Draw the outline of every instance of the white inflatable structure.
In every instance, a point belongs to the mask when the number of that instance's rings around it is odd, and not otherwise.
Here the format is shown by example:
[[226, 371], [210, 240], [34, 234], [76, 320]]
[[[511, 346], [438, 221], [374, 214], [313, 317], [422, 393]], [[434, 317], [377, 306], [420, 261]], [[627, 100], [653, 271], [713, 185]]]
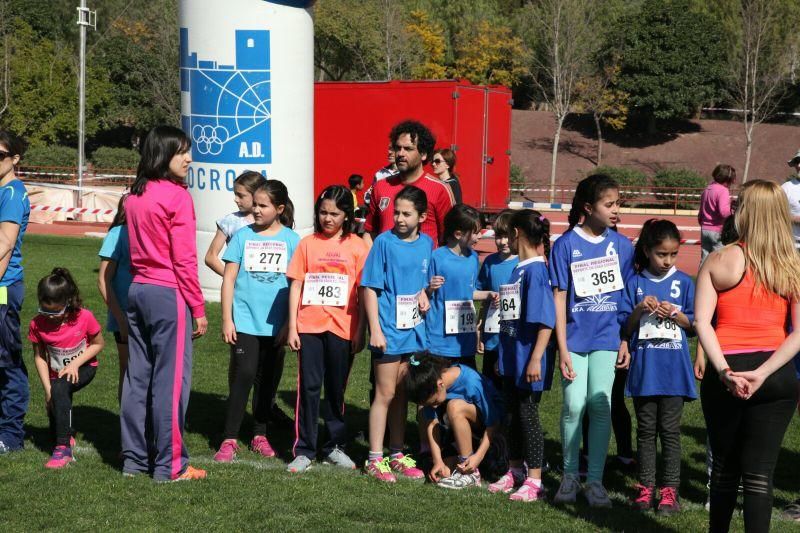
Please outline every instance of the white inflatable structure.
[[200, 279], [207, 300], [218, 301], [221, 278], [204, 265], [203, 257], [216, 231], [216, 220], [236, 210], [233, 198], [233, 182], [244, 170], [256, 170], [271, 179], [279, 179], [286, 184], [295, 207], [295, 229], [303, 235], [313, 226], [313, 80], [313, 21], [308, 9], [314, 1], [286, 0], [180, 0], [180, 73], [182, 128], [191, 136], [193, 162], [186, 180], [195, 203]]

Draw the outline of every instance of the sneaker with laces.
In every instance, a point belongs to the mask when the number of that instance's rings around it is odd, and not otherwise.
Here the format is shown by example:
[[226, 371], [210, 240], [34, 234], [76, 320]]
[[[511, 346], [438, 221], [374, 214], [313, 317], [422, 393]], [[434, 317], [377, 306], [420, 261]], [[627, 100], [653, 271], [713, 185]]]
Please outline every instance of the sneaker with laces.
[[554, 498], [554, 503], [575, 503], [578, 493], [581, 489], [581, 485], [578, 476], [574, 474], [564, 474], [559, 488]]
[[343, 450], [336, 446], [323, 461], [323, 463], [351, 470], [355, 470], [357, 466]]
[[783, 509], [782, 514], [783, 518], [796, 522], [800, 522], [800, 499], [798, 499], [788, 505]]
[[681, 511], [677, 489], [674, 487], [662, 487], [660, 490], [660, 496], [661, 498], [658, 505], [657, 512], [661, 515], [671, 515]]
[[397, 475], [407, 479], [419, 480], [424, 478], [424, 472], [420, 469], [416, 467], [416, 461], [409, 456], [401, 454], [398, 456], [389, 459], [389, 468]]
[[636, 486], [637, 494], [633, 501], [633, 505], [636, 509], [644, 511], [652, 509], [654, 507], [655, 489], [651, 486], [644, 486], [640, 484]]
[[292, 462], [287, 465], [287, 471], [291, 473], [304, 473], [312, 467], [312, 461], [307, 457], [302, 455], [298, 455]]
[[471, 487], [481, 487], [481, 479], [479, 471], [475, 470], [472, 474], [466, 474], [456, 471], [452, 475], [441, 480], [437, 484], [439, 487], [456, 490], [460, 490]]
[[262, 435], [258, 435], [253, 437], [250, 444], [250, 449], [255, 453], [267, 458], [271, 458], [276, 456], [276, 452], [274, 450], [266, 437]]
[[509, 470], [498, 480], [488, 486], [488, 491], [491, 493], [496, 493], [501, 492], [505, 494], [512, 492], [515, 488], [519, 487], [524, 483], [524, 479], [518, 476], [515, 476], [513, 470]]
[[589, 481], [584, 485], [583, 492], [584, 496], [591, 507], [598, 508], [612, 508], [612, 503], [608, 495], [606, 490], [600, 482], [594, 481]]
[[231, 463], [236, 457], [239, 447], [238, 442], [234, 439], [225, 439], [221, 444], [219, 449], [214, 456], [214, 461], [222, 463]]
[[512, 501], [520, 501], [527, 502], [540, 500], [544, 498], [545, 491], [542, 486], [538, 486], [532, 481], [534, 480], [527, 478], [517, 491], [510, 495], [509, 499]]
[[207, 475], [206, 471], [202, 469], [195, 468], [190, 465], [188, 465], [184, 473], [177, 477], [174, 481], [180, 482], [181, 481], [188, 481], [205, 479]]
[[396, 478], [391, 469], [388, 458], [379, 459], [375, 459], [371, 461], [366, 461], [364, 467], [365, 474], [384, 482], [392, 483], [396, 482]]
[[51, 469], [59, 469], [67, 466], [74, 461], [71, 447], [61, 445], [55, 447], [50, 459], [45, 465], [46, 468]]

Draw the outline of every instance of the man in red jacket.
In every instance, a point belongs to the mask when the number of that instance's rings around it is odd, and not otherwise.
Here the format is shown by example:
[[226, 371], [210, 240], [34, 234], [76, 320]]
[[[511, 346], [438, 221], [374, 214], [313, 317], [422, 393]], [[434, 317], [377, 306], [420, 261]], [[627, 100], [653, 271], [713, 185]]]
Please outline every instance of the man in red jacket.
[[435, 145], [435, 138], [427, 127], [417, 121], [405, 121], [396, 125], [389, 134], [398, 174], [375, 183], [365, 225], [364, 239], [370, 247], [376, 235], [393, 227], [394, 199], [397, 193], [407, 185], [413, 185], [420, 188], [426, 193], [428, 202], [428, 216], [421, 226], [421, 231], [431, 237], [435, 244], [439, 246], [443, 229], [444, 216], [455, 203], [450, 186], [424, 171], [424, 164], [431, 159]]

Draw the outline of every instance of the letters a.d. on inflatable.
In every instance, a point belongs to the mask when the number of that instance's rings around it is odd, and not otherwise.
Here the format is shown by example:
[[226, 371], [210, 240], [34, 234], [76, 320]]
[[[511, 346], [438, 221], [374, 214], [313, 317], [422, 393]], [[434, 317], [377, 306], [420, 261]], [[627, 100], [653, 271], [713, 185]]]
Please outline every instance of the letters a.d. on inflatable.
[[301, 233], [313, 226], [313, 22], [308, 9], [314, 1], [284, 0], [180, 0], [180, 76], [182, 128], [191, 136], [193, 164], [186, 179], [196, 208], [200, 279], [206, 299], [218, 301], [221, 278], [204, 265], [203, 257], [216, 231], [216, 220], [237, 209], [233, 199], [233, 184], [236, 177], [247, 169], [257, 171], [271, 179], [279, 179], [286, 184], [295, 207], [295, 227]]

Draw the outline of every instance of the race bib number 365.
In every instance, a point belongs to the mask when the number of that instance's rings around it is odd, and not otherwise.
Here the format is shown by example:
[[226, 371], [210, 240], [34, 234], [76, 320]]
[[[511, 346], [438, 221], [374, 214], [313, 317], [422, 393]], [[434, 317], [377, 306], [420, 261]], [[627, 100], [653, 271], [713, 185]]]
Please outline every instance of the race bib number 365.
[[474, 306], [472, 300], [459, 300], [455, 301], [445, 301], [445, 334], [474, 333], [476, 330], [476, 319]]
[[244, 255], [244, 266], [246, 271], [251, 272], [264, 272], [285, 273], [287, 269], [288, 257], [287, 244], [282, 241], [246, 241]]
[[576, 294], [579, 298], [621, 290], [624, 288], [624, 281], [621, 275], [619, 259], [619, 255], [611, 255], [602, 257], [575, 262], [570, 265]]
[[345, 274], [323, 273], [306, 273], [304, 282], [302, 300], [302, 305], [317, 305], [324, 306], [343, 307], [347, 304], [348, 296], [348, 276]]

